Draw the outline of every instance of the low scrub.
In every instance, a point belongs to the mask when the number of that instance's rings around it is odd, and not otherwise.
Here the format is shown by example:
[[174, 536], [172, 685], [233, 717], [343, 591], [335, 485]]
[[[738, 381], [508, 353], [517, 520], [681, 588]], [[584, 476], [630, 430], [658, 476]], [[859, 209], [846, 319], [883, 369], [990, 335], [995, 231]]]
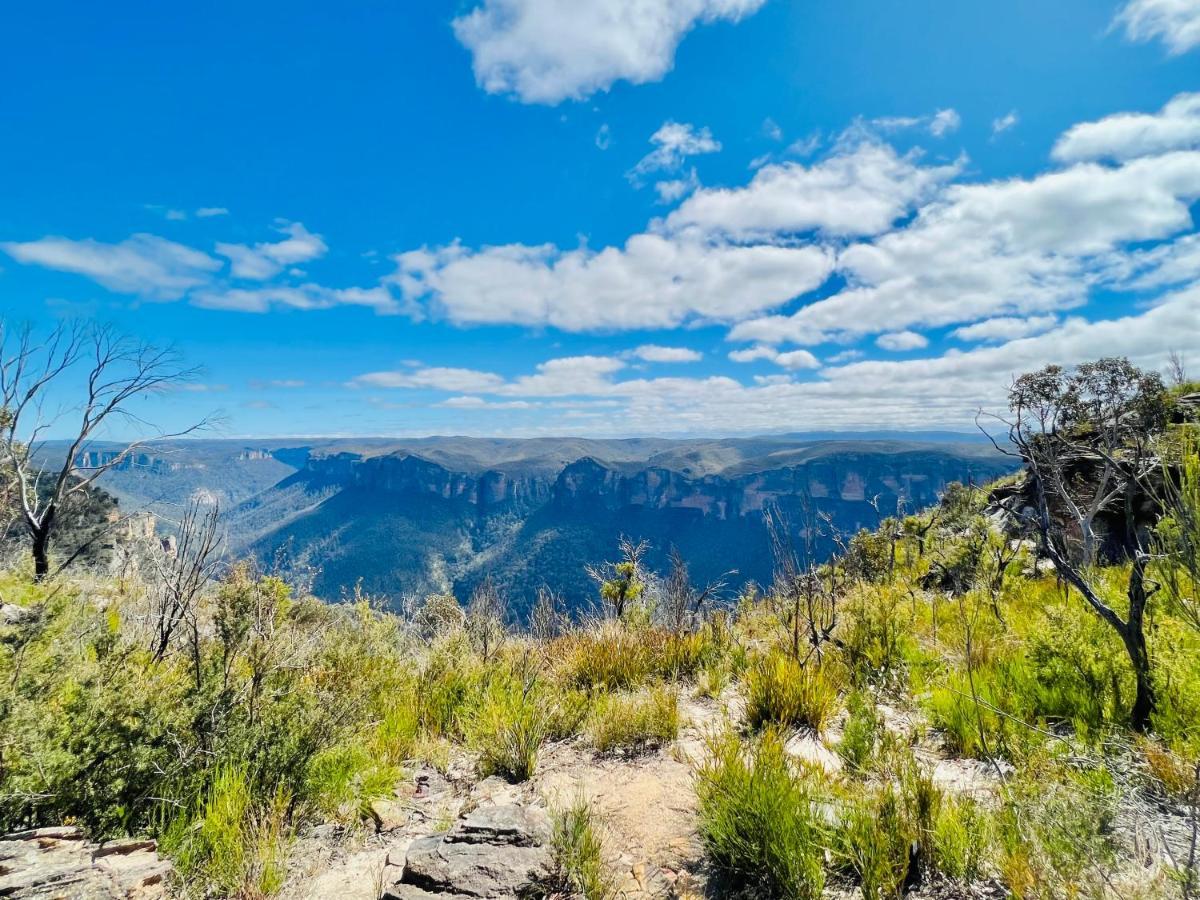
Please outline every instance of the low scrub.
[[588, 900], [608, 900], [616, 896], [615, 884], [603, 858], [603, 849], [598, 816], [586, 799], [581, 796], [570, 806], [555, 813], [553, 817], [552, 844], [556, 863], [558, 887], [566, 894]]
[[679, 729], [678, 694], [671, 686], [659, 686], [641, 693], [626, 695], [616, 694], [604, 695], [598, 699], [588, 720], [587, 733], [591, 745], [600, 753], [624, 752], [636, 753], [671, 742], [677, 737]]
[[744, 678], [746, 697], [745, 721], [748, 726], [756, 730], [768, 726], [809, 727], [818, 732], [823, 730], [837, 711], [841, 681], [832, 665], [821, 665], [814, 660], [803, 665], [793, 658], [779, 651], [772, 651], [753, 663], [747, 671]]
[[245, 769], [229, 765], [218, 770], [209, 787], [193, 812], [179, 816], [165, 832], [162, 843], [164, 850], [172, 856], [180, 876], [189, 885], [206, 890], [211, 895], [257, 900], [275, 895], [284, 884], [287, 851], [291, 836], [287, 815], [291, 798], [280, 788], [264, 802], [256, 803]]
[[534, 674], [512, 673], [493, 677], [465, 716], [464, 730], [469, 744], [479, 752], [478, 768], [481, 776], [499, 775], [513, 782], [527, 781], [534, 773], [541, 747], [551, 734], [553, 727], [553, 699], [544, 683]]
[[823, 804], [812, 783], [794, 769], [778, 733], [769, 728], [749, 747], [732, 734], [715, 737], [710, 744], [708, 757], [697, 773], [700, 833], [711, 861], [731, 879], [761, 893], [756, 894], [794, 900], [815, 900], [822, 895], [825, 879], [823, 864], [828, 829], [822, 814]]

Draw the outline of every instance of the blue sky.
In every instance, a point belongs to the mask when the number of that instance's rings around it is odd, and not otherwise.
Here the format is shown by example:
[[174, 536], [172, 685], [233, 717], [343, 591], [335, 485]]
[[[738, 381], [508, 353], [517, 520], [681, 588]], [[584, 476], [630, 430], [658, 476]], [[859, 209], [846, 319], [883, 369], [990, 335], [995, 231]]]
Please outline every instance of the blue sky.
[[463, 0], [459, 3], [289, 3], [17, 4], [0, 32], [0, 312], [9, 320], [97, 319], [154, 344], [172, 344], [205, 372], [189, 388], [148, 403], [147, 415], [170, 430], [218, 409], [230, 435], [738, 433], [814, 429], [969, 427], [974, 409], [997, 403], [1012, 372], [1118, 352], [1157, 368], [1170, 350], [1200, 349], [1200, 244], [1194, 221], [1200, 183], [1200, 8], [1200, 0], [1009, 2], [710, 0]]

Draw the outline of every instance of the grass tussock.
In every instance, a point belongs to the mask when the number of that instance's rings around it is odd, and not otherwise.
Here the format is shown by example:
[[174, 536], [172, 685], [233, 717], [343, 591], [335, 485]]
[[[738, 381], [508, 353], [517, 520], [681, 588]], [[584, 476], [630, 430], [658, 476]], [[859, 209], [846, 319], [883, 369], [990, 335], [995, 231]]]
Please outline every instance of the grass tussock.
[[680, 726], [677, 689], [671, 686], [660, 685], [645, 691], [632, 694], [610, 694], [598, 699], [588, 720], [586, 734], [591, 745], [598, 753], [638, 753], [670, 743], [677, 738]]
[[840, 677], [833, 665], [823, 665], [815, 660], [803, 665], [791, 656], [773, 650], [750, 665], [744, 679], [746, 698], [745, 721], [750, 728], [757, 730], [769, 726], [808, 727], [819, 733], [828, 725], [839, 706]]
[[569, 806], [553, 814], [552, 843], [559, 887], [567, 894], [587, 900], [611, 900], [617, 895], [615, 882], [603, 856], [600, 818], [585, 798], [579, 797]]
[[821, 896], [825, 881], [823, 848], [827, 843], [827, 826], [822, 798], [811, 782], [796, 770], [785, 752], [780, 734], [769, 728], [749, 746], [730, 733], [712, 739], [708, 757], [697, 773], [700, 833], [709, 856], [720, 870], [732, 880], [767, 895], [792, 900], [815, 900]]

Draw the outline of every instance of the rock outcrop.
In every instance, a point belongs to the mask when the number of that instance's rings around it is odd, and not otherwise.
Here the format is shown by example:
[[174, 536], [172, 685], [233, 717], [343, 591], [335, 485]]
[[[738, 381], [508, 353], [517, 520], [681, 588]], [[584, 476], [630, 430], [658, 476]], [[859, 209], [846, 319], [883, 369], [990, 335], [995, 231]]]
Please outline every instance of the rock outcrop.
[[403, 862], [390, 860], [384, 874], [383, 900], [430, 900], [434, 898], [489, 898], [495, 900], [524, 896], [538, 886], [546, 883], [553, 874], [553, 854], [550, 844], [551, 827], [547, 815], [535, 807], [507, 804], [482, 806], [463, 818], [446, 834], [429, 836], [412, 841]]
[[97, 844], [88, 840], [82, 830], [76, 827], [51, 827], [0, 836], [0, 897], [16, 900], [149, 900], [166, 897], [167, 883], [172, 868], [170, 863], [159, 858], [153, 840], [121, 840]]

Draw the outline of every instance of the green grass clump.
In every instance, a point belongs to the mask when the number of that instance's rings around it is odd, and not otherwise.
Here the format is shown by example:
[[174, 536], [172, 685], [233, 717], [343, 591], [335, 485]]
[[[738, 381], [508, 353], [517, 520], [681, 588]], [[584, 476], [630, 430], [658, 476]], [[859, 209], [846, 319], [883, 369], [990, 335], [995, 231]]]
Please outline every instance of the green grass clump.
[[969, 798], [957, 799], [946, 798], [941, 805], [933, 828], [932, 849], [934, 866], [944, 875], [961, 883], [971, 883], [983, 877], [991, 840], [991, 827], [988, 813], [975, 801]]
[[403, 770], [359, 745], [348, 744], [331, 747], [317, 754], [310, 763], [304, 786], [304, 793], [310, 809], [325, 820], [341, 822], [349, 824], [370, 818], [372, 801], [392, 796], [396, 784], [403, 778]]
[[671, 742], [677, 737], [680, 725], [677, 690], [669, 686], [661, 685], [641, 693], [628, 695], [610, 694], [598, 698], [587, 723], [588, 742], [600, 753], [622, 752], [635, 753]]
[[589, 900], [608, 900], [615, 896], [615, 885], [603, 859], [603, 850], [597, 814], [584, 797], [579, 797], [572, 805], [553, 814], [552, 842], [559, 885], [564, 892]]
[[871, 762], [883, 724], [876, 710], [873, 698], [862, 692], [853, 692], [847, 700], [848, 716], [843, 731], [842, 739], [837, 746], [837, 751], [845, 763], [854, 771], [865, 771]]
[[831, 666], [819, 664], [814, 660], [804, 665], [782, 652], [772, 651], [753, 663], [745, 674], [746, 705], [745, 718], [747, 725], [756, 730], [771, 725], [790, 727], [809, 727], [820, 733], [829, 722], [838, 708], [840, 680]]
[[216, 772], [208, 789], [195, 812], [178, 817], [163, 836], [163, 848], [173, 859], [179, 873], [187, 884], [204, 888], [211, 895], [259, 900], [273, 896], [282, 888], [286, 874], [286, 857], [291, 834], [287, 816], [290, 799], [284, 790], [278, 789], [264, 801], [257, 802], [244, 768], [224, 766]]
[[469, 744], [479, 752], [478, 767], [481, 776], [499, 775], [513, 782], [527, 781], [534, 773], [540, 749], [552, 732], [554, 719], [553, 700], [547, 688], [536, 675], [514, 673], [494, 676], [464, 718], [464, 730]]
[[889, 785], [849, 799], [842, 808], [840, 825], [835, 843], [835, 857], [859, 879], [864, 900], [882, 900], [899, 897], [912, 863], [911, 853], [917, 833], [908, 817], [900, 793]]
[[720, 870], [738, 882], [784, 900], [815, 900], [821, 896], [825, 879], [823, 860], [827, 836], [816, 790], [793, 767], [778, 733], [769, 728], [750, 746], [744, 746], [733, 733], [713, 738], [708, 756], [697, 773], [700, 833], [709, 857]]

